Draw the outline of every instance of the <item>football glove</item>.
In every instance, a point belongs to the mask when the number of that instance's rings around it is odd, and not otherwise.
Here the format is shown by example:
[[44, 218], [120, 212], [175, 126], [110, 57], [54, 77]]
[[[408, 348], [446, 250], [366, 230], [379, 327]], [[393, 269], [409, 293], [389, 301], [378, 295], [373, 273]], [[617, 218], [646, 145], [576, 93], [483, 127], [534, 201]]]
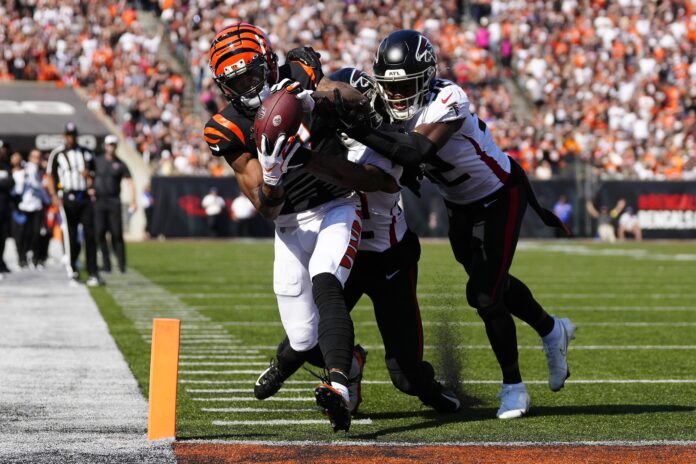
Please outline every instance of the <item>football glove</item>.
[[293, 95], [302, 102], [303, 111], [308, 113], [313, 111], [315, 104], [314, 100], [312, 96], [313, 91], [303, 89], [297, 81], [294, 81], [288, 78], [284, 78], [279, 82], [273, 85], [270, 89], [271, 94], [284, 90]]
[[286, 57], [286, 61], [299, 61], [313, 70], [315, 75], [315, 84], [318, 84], [323, 78], [323, 73], [320, 60], [321, 56], [311, 46], [305, 46], [303, 47], [298, 47], [289, 51]]
[[299, 135], [294, 135], [287, 138], [285, 134], [281, 134], [272, 149], [268, 140], [265, 135], [262, 135], [261, 147], [257, 147], [258, 158], [262, 168], [263, 179], [264, 183], [270, 186], [277, 186], [281, 184], [283, 174], [287, 172], [290, 161], [302, 144]]

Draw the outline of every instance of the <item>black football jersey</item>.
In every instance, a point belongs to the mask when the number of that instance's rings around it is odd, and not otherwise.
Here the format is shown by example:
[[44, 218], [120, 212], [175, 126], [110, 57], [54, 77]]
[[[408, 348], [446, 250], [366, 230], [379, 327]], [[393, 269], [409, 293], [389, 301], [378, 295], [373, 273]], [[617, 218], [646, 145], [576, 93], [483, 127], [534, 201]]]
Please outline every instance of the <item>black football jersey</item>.
[[[245, 153], [249, 153], [254, 157], [258, 156], [253, 133], [254, 115], [244, 115], [231, 104], [208, 120], [204, 130], [205, 139], [213, 155], [225, 156], [230, 162]], [[283, 183], [286, 193], [286, 199], [280, 214], [296, 213], [308, 210], [338, 198], [349, 196], [352, 190], [320, 180], [303, 167], [292, 168], [292, 162], [290, 168], [283, 178]], [[334, 131], [315, 131], [318, 122], [307, 117], [304, 124], [308, 127], [310, 143], [313, 149], [332, 152], [327, 154], [339, 156], [344, 155], [339, 144], [332, 143], [331, 139], [337, 137]], [[280, 79], [287, 78], [298, 81], [303, 88], [313, 90], [317, 84], [313, 69], [299, 62], [293, 61], [279, 68]], [[328, 134], [323, 137], [312, 136], [312, 132]]]

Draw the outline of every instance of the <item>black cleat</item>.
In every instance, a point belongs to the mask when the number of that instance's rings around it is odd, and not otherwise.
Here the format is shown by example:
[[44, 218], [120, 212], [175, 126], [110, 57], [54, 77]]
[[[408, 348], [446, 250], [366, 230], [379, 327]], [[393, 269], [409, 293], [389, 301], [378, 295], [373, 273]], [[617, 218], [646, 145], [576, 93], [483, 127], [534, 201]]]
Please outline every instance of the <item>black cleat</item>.
[[461, 408], [461, 402], [453, 392], [445, 388], [438, 382], [434, 381], [433, 387], [428, 397], [419, 396], [419, 399], [427, 406], [431, 407], [438, 412], [443, 413], [453, 413], [459, 411]]
[[255, 384], [254, 390], [254, 394], [257, 399], [263, 400], [276, 394], [280, 389], [287, 378], [281, 370], [276, 359], [272, 359], [268, 368], [260, 375]]
[[327, 383], [323, 383], [315, 388], [315, 396], [317, 404], [321, 407], [328, 416], [335, 432], [342, 430], [348, 432], [351, 424], [351, 414], [349, 406], [343, 397], [340, 392]]

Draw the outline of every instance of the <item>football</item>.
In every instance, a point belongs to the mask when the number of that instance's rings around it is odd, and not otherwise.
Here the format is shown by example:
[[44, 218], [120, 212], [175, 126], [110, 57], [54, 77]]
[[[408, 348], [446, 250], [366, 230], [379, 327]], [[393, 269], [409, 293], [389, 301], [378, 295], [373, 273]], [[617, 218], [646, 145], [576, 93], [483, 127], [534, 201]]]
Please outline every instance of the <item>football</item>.
[[260, 145], [262, 135], [265, 135], [271, 147], [273, 146], [280, 135], [285, 134], [289, 136], [296, 134], [298, 131], [304, 115], [301, 101], [291, 94], [284, 90], [272, 94], [265, 99], [260, 107], [257, 111], [254, 123], [254, 139], [258, 148]]

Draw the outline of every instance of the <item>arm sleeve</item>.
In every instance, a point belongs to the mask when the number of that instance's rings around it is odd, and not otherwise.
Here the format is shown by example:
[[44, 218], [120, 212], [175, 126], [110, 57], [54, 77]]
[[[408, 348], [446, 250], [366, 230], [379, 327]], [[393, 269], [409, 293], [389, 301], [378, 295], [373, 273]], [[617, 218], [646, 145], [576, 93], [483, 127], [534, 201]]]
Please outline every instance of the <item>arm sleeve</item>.
[[416, 132], [404, 133], [396, 131], [379, 130], [367, 126], [363, 126], [358, 128], [352, 128], [347, 131], [348, 135], [389, 159], [401, 165], [412, 165], [421, 163], [428, 157], [437, 153], [437, 146], [425, 136]]
[[316, 90], [320, 80], [317, 77], [321, 75], [313, 68], [299, 61], [290, 61], [287, 65], [287, 72], [289, 72], [289, 77], [294, 80], [300, 83], [302, 88], [308, 90]]

